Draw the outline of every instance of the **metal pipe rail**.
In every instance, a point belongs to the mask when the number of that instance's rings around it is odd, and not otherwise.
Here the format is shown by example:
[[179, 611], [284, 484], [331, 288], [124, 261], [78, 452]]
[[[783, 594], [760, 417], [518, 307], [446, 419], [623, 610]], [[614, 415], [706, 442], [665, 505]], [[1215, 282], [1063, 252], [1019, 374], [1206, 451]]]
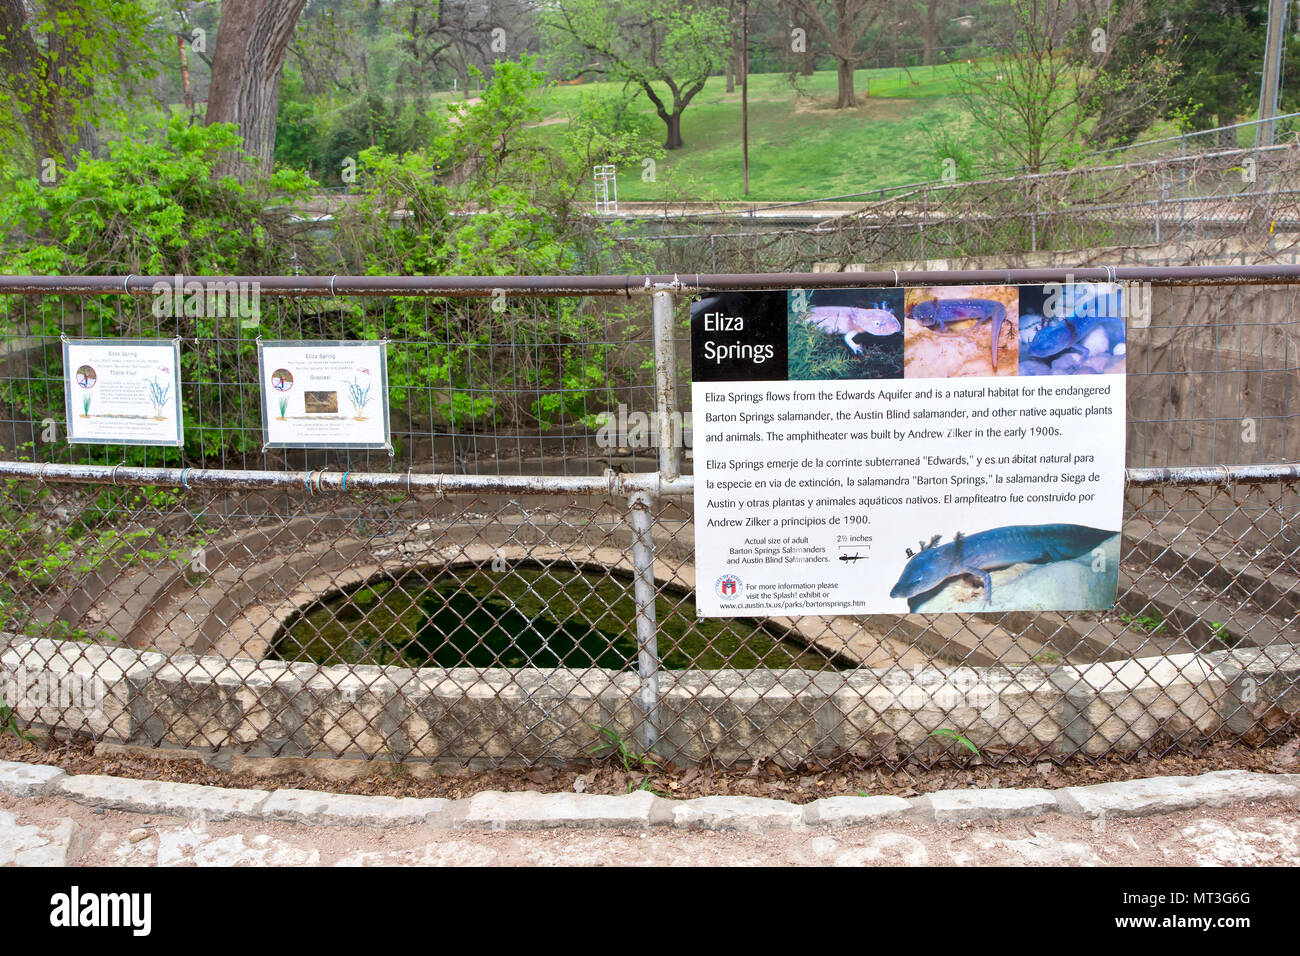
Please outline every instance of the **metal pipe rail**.
[[1300, 481], [1300, 465], [1283, 463], [1256, 465], [1190, 466], [1168, 468], [1156, 467], [1126, 469], [1126, 485], [1141, 487], [1168, 484], [1191, 485], [1240, 484], [1265, 484], [1276, 481]]
[[[305, 471], [245, 471], [193, 468], [169, 468], [0, 461], [0, 479], [45, 481], [75, 484], [109, 484], [134, 487], [159, 486], [212, 490], [302, 490], [312, 493], [361, 491], [455, 494], [560, 494], [626, 497], [648, 494], [682, 496], [692, 494], [695, 486], [693, 475], [669, 477], [658, 472], [620, 473], [607, 470], [602, 476], [466, 475], [462, 474], [355, 472], [324, 469]], [[1160, 485], [1266, 484], [1275, 481], [1300, 481], [1300, 464], [1277, 463], [1260, 465], [1237, 465], [1126, 469], [1126, 485], [1141, 487]]]
[[[1156, 286], [1213, 285], [1300, 285], [1300, 264], [1274, 263], [1253, 265], [1189, 266], [1105, 266], [948, 270], [880, 270], [856, 272], [819, 272], [589, 276], [486, 276], [468, 277], [416, 276], [179, 276], [180, 283], [255, 284], [258, 294], [283, 297], [376, 296], [486, 297], [503, 292], [524, 296], [651, 296], [663, 292], [687, 293], [740, 290], [828, 289], [832, 288], [1102, 282], [1145, 282]], [[95, 295], [114, 294], [149, 296], [160, 283], [173, 290], [178, 276], [131, 276], [0, 276], [0, 295], [43, 294]]]
[[309, 493], [365, 491], [449, 494], [559, 494], [628, 497], [639, 494], [660, 495], [685, 495], [694, 492], [694, 476], [665, 477], [658, 472], [620, 473], [609, 470], [599, 476], [468, 475], [464, 474], [357, 472], [323, 469], [304, 471], [232, 470], [192, 468], [158, 468], [121, 465], [93, 465], [0, 461], [0, 479], [139, 487], [173, 487], [185, 489], [305, 491]]

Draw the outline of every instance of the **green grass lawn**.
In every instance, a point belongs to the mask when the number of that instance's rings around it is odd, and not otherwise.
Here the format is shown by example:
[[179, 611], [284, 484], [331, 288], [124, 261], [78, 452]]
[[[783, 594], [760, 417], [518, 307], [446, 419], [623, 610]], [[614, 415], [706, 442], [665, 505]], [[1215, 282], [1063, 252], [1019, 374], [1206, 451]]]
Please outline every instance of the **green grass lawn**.
[[[836, 71], [819, 71], [792, 84], [786, 74], [753, 74], [749, 86], [750, 193], [743, 197], [740, 134], [740, 92], [726, 93], [724, 78], [713, 77], [682, 114], [684, 148], [656, 157], [655, 181], [642, 181], [642, 156], [633, 157], [619, 169], [618, 194], [622, 201], [796, 201], [865, 193], [884, 188], [940, 179], [944, 168], [936, 145], [941, 138], [962, 148], [979, 176], [993, 159], [979, 154], [980, 134], [958, 95], [959, 79], [968, 66], [962, 62], [921, 67], [857, 70], [854, 83], [860, 104], [854, 109], [836, 110]], [[541, 141], [554, 143], [565, 134], [567, 118], [577, 112], [585, 96], [617, 93], [620, 85], [597, 82], [545, 88], [540, 105], [544, 123], [531, 132]], [[633, 107], [648, 120], [647, 154], [662, 143], [667, 131], [648, 100], [639, 93]], [[1089, 160], [1098, 164], [1150, 158], [1179, 150], [1176, 142]], [[432, 94], [434, 110], [465, 100], [465, 92]], [[1141, 136], [1145, 140], [1177, 133], [1174, 123], [1162, 120]], [[1242, 129], [1239, 145], [1248, 146], [1255, 131]], [[1196, 142], [1200, 149], [1212, 146], [1208, 138]]]
[[[791, 84], [786, 74], [762, 74], [750, 76], [750, 200], [779, 201], [822, 198], [939, 178], [942, 166], [927, 129], [947, 129], [954, 139], [967, 139], [974, 126], [956, 95], [958, 71], [966, 69], [965, 62], [928, 67], [857, 70], [854, 80], [859, 103], [855, 109], [835, 110], [836, 71], [820, 71]], [[682, 114], [684, 147], [656, 158], [656, 181], [643, 182], [641, 156], [619, 170], [618, 195], [624, 201], [742, 200], [739, 88], [727, 94], [723, 77], [713, 77]], [[620, 84], [592, 82], [574, 86], [551, 85], [542, 93], [541, 114], [548, 123], [532, 130], [540, 140], [554, 142], [564, 134], [567, 118], [576, 112], [585, 96], [619, 91]], [[634, 107], [648, 119], [648, 151], [662, 144], [667, 132], [647, 98], [639, 93]], [[465, 100], [465, 93], [442, 91], [431, 96], [434, 110]], [[133, 116], [161, 126], [164, 112], [152, 108]], [[170, 111], [185, 112], [178, 103]]]
[[[942, 169], [929, 130], [947, 129], [954, 138], [967, 139], [974, 127], [955, 94], [957, 65], [903, 69], [858, 70], [854, 81], [860, 104], [855, 109], [835, 110], [836, 78], [832, 70], [800, 78], [798, 93], [783, 74], [751, 75], [749, 92], [750, 136], [750, 200], [776, 201], [819, 198], [938, 178]], [[657, 161], [656, 182], [642, 182], [640, 160], [620, 172], [618, 187], [620, 200], [742, 199], [740, 124], [740, 92], [726, 93], [723, 78], [712, 78], [683, 114], [682, 133], [685, 146]], [[584, 93], [611, 85], [595, 83], [549, 89], [543, 109], [550, 118], [561, 118], [576, 109]], [[664, 126], [643, 96], [636, 106], [654, 121], [655, 137], [664, 136]], [[543, 139], [562, 135], [562, 124], [537, 129]]]

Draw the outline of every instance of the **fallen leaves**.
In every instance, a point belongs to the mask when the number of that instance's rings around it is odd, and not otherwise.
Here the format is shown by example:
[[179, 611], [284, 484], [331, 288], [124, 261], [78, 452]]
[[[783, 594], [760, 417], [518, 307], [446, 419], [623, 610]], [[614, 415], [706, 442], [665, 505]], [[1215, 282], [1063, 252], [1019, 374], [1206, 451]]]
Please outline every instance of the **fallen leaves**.
[[466, 770], [438, 773], [414, 764], [405, 769], [376, 761], [363, 776], [343, 780], [289, 771], [271, 776], [223, 771], [200, 761], [192, 751], [170, 756], [139, 751], [96, 754], [92, 743], [81, 741], [23, 741], [10, 737], [0, 738], [0, 758], [59, 766], [71, 773], [110, 773], [131, 778], [269, 789], [294, 788], [377, 795], [463, 798], [484, 790], [534, 790], [623, 795], [642, 786], [680, 800], [709, 795], [765, 796], [803, 803], [823, 796], [855, 794], [913, 796], [945, 789], [1012, 787], [1060, 787], [1165, 775], [1194, 775], [1227, 768], [1269, 772], [1300, 772], [1300, 730], [1293, 717], [1280, 710], [1258, 713], [1259, 747], [1225, 741], [1207, 741], [1194, 752], [1183, 750], [1160, 755], [1138, 755], [1127, 761], [1113, 755], [1091, 762], [1072, 760], [1060, 765], [1040, 757], [1022, 760], [1011, 757], [997, 765], [943, 765], [927, 770], [915, 765], [889, 767], [860, 755], [849, 755], [828, 767], [810, 765], [787, 767], [768, 759], [726, 769], [712, 764], [678, 768], [667, 766], [627, 774], [622, 767], [588, 763], [566, 767], [542, 765], [518, 769]]

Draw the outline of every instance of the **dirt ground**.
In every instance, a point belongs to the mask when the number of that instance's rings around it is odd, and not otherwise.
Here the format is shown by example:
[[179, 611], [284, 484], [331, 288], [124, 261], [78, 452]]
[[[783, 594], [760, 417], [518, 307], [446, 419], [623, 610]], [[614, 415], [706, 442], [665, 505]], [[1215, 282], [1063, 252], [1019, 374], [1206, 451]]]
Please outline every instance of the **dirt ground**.
[[949, 788], [1043, 787], [1048, 789], [1165, 775], [1195, 775], [1218, 770], [1237, 769], [1266, 772], [1300, 772], [1300, 736], [1290, 722], [1261, 746], [1212, 741], [1195, 752], [1172, 752], [1163, 756], [1107, 757], [1091, 762], [1072, 760], [1059, 765], [1051, 761], [933, 768], [872, 766], [788, 769], [767, 761], [748, 768], [624, 768], [623, 763], [607, 760], [576, 767], [539, 766], [527, 769], [461, 770], [433, 773], [424, 768], [375, 763], [373, 769], [348, 779], [311, 772], [233, 773], [209, 766], [187, 752], [109, 751], [84, 741], [20, 740], [10, 735], [0, 736], [0, 759], [53, 765], [75, 774], [101, 774], [222, 786], [269, 789], [292, 788], [375, 795], [462, 798], [483, 790], [605, 793], [617, 794], [641, 787], [678, 800], [711, 795], [759, 796], [801, 803], [827, 796], [854, 794], [912, 796]]

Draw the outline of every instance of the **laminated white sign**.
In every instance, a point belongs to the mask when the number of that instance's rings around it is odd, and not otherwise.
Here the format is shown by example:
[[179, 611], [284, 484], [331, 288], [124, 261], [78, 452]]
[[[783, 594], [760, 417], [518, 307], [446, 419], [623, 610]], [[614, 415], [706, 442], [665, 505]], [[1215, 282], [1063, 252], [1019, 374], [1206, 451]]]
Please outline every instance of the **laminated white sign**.
[[390, 449], [385, 342], [335, 341], [259, 342], [259, 368], [265, 448]]
[[83, 444], [180, 446], [183, 441], [183, 422], [180, 396], [179, 343], [172, 341], [117, 339], [65, 339], [63, 345], [66, 411], [69, 443]]
[[1126, 317], [1139, 299], [1115, 284], [848, 289], [720, 293], [694, 303], [692, 321], [697, 606], [703, 616], [816, 615], [1108, 609], [1117, 594], [1124, 487]]

